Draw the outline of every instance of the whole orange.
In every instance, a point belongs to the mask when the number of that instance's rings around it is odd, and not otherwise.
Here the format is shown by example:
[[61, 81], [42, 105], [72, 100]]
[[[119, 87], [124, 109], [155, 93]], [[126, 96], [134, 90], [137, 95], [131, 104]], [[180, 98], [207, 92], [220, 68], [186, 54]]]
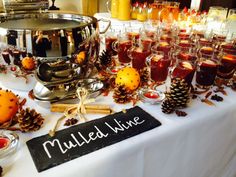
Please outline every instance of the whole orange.
[[32, 70], [35, 69], [35, 62], [33, 58], [29, 57], [24, 57], [26, 58], [23, 58], [21, 62], [24, 69], [28, 70]]
[[82, 64], [84, 61], [86, 57], [86, 52], [85, 51], [81, 51], [78, 55], [77, 53], [76, 60], [76, 61], [78, 64]]
[[0, 90], [0, 124], [4, 123], [8, 121], [13, 118], [16, 114], [18, 110], [19, 104], [19, 100], [15, 94], [10, 91], [4, 90]]
[[128, 89], [132, 91], [138, 88], [140, 83], [140, 76], [137, 70], [133, 68], [129, 67], [125, 67], [127, 68], [124, 68], [119, 71], [118, 70], [117, 76], [115, 82], [118, 85], [123, 85]]

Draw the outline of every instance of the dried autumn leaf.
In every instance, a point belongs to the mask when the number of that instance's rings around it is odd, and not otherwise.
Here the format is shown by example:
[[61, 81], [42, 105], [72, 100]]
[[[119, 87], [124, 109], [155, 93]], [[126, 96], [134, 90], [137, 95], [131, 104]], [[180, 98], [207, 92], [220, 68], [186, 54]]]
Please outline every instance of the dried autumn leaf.
[[213, 92], [218, 93], [219, 92], [226, 96], [228, 95], [226, 91], [225, 92], [224, 88], [220, 87], [218, 88]]
[[202, 99], [201, 102], [205, 103], [210, 106], [216, 106], [213, 102], [208, 99]]
[[209, 91], [205, 96], [205, 99], [209, 98], [211, 96], [212, 92], [213, 91]]

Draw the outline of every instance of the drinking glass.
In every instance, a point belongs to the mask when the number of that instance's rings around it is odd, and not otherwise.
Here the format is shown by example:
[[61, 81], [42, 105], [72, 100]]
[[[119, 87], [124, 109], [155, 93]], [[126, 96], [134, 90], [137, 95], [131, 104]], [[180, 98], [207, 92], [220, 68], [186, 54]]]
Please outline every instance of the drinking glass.
[[151, 53], [151, 42], [147, 43], [143, 43], [141, 40], [139, 46], [135, 46], [131, 47], [128, 51], [128, 55], [131, 59], [132, 67], [138, 70], [139, 71], [145, 67], [146, 67], [146, 59]]
[[152, 54], [148, 57], [147, 58], [147, 64], [150, 68], [150, 77], [157, 85], [161, 85], [164, 84], [167, 78], [169, 71], [170, 64], [171, 62], [170, 58], [166, 58], [164, 57], [164, 53], [160, 51], [154, 51], [156, 52], [152, 52]]
[[151, 4], [152, 12], [152, 20], [160, 20], [160, 15], [159, 17], [160, 12], [162, 9], [162, 2], [158, 0], [155, 0], [154, 3]]
[[228, 15], [226, 24], [227, 28], [227, 30], [228, 28], [230, 32], [235, 32], [236, 20], [236, 9], [230, 9]]
[[207, 58], [201, 57], [197, 65], [196, 74], [196, 86], [200, 88], [206, 89], [211, 87], [212, 86], [214, 82], [216, 77], [217, 71], [219, 65], [219, 61], [215, 59], [211, 58]]
[[217, 77], [222, 79], [227, 82], [228, 81], [232, 78], [235, 72], [236, 68], [236, 55], [229, 54], [223, 53], [224, 54], [220, 56], [220, 63], [217, 73]]
[[136, 28], [129, 26], [131, 27], [127, 27], [125, 28], [126, 34], [129, 40], [131, 40], [134, 44], [138, 43], [138, 41], [140, 37], [140, 33], [141, 29], [140, 28]]
[[179, 13], [179, 7], [180, 3], [178, 2], [170, 2], [169, 10], [170, 14], [169, 13], [169, 18], [173, 18], [173, 20], [178, 21]]
[[154, 46], [153, 46], [151, 50], [153, 51], [151, 52], [160, 51], [164, 53], [164, 56], [165, 58], [169, 58], [172, 47], [171, 44], [166, 41], [160, 41]]
[[26, 48], [24, 48], [20, 51], [22, 58], [25, 58], [27, 56], [27, 52]]
[[6, 50], [2, 52], [2, 56], [5, 62], [6, 62], [9, 66], [11, 62], [10, 58], [10, 55], [8, 51]]
[[193, 62], [189, 60], [185, 60], [178, 58], [176, 63], [171, 73], [171, 78], [181, 78], [185, 80], [188, 84], [190, 86], [193, 79], [193, 78], [195, 71], [195, 66], [194, 62]]
[[212, 32], [211, 36], [214, 43], [218, 43], [225, 42], [226, 39], [229, 32], [228, 30], [212, 30]]
[[20, 65], [20, 51], [15, 49], [13, 52], [14, 62], [15, 65]]
[[117, 41], [117, 36], [115, 32], [113, 31], [108, 31], [105, 35], [105, 48], [108, 53], [112, 55], [112, 56], [117, 55], [117, 53], [112, 47], [113, 43]]
[[128, 49], [132, 47], [132, 42], [128, 37], [126, 34], [120, 34], [119, 36], [118, 34], [118, 38], [117, 41], [113, 43], [112, 47], [118, 54], [118, 59], [120, 63], [120, 64], [124, 64], [126, 65], [130, 63], [131, 59], [129, 58], [127, 53]]

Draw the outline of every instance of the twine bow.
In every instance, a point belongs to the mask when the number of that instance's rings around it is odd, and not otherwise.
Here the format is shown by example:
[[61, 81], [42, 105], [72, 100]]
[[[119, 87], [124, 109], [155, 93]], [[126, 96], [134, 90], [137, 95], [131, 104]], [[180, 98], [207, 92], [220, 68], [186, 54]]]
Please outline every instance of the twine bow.
[[91, 103], [95, 102], [95, 99], [89, 99], [88, 96], [88, 90], [84, 88], [78, 88], [76, 91], [76, 96], [77, 96], [79, 100], [79, 104], [76, 104], [76, 105], [69, 108], [65, 110], [64, 115], [60, 118], [57, 121], [53, 129], [49, 131], [49, 135], [52, 136], [54, 136], [58, 125], [60, 121], [61, 121], [66, 118], [68, 119], [74, 117], [79, 117], [80, 120], [84, 120], [86, 122], [87, 120], [84, 114], [86, 114], [86, 110], [85, 105]]

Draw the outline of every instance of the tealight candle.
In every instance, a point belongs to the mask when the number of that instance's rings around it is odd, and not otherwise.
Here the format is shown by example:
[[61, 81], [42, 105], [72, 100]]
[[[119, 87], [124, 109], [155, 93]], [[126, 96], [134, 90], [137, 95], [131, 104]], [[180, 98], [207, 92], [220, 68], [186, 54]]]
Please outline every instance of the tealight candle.
[[6, 148], [9, 144], [9, 142], [10, 142], [8, 138], [4, 137], [0, 137], [0, 149]]
[[159, 95], [156, 93], [149, 91], [145, 93], [144, 92], [144, 96], [151, 99], [155, 99], [159, 98]]
[[165, 96], [166, 95], [162, 92], [157, 90], [147, 89], [149, 88], [144, 88], [139, 91], [139, 96], [142, 101], [142, 102], [151, 104], [155, 104], [159, 103], [164, 100]]

